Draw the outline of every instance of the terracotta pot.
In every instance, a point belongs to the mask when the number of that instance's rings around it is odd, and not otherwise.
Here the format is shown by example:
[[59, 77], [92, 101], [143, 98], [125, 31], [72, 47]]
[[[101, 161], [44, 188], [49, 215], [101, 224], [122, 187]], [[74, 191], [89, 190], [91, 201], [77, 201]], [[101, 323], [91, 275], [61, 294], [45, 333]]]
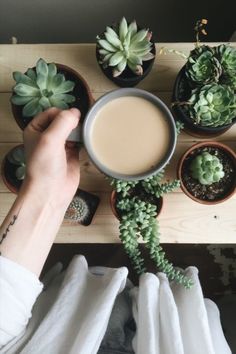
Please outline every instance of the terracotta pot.
[[[199, 125], [193, 123], [193, 121], [186, 112], [181, 105], [173, 105], [172, 109], [175, 119], [181, 121], [184, 125], [184, 131], [189, 134], [195, 137], [205, 138], [209, 138], [218, 136], [224, 133], [231, 128], [232, 124], [236, 123], [236, 117], [233, 121], [233, 123], [219, 127], [203, 127]], [[188, 80], [186, 79], [185, 72], [185, 64], [177, 75], [174, 85], [173, 93], [172, 98], [172, 102], [180, 102], [188, 100], [190, 96], [191, 92], [191, 87]]]
[[10, 169], [10, 165], [12, 165], [12, 164], [8, 162], [7, 157], [8, 154], [15, 149], [21, 146], [23, 146], [23, 144], [19, 144], [13, 148], [7, 153], [3, 159], [1, 166], [1, 173], [3, 181], [7, 188], [13, 193], [18, 194], [20, 188], [23, 182], [23, 180], [20, 181], [15, 178], [11, 176]]
[[197, 198], [193, 195], [191, 193], [186, 187], [183, 181], [182, 176], [182, 172], [183, 164], [185, 160], [189, 155], [194, 150], [199, 148], [210, 147], [216, 148], [224, 151], [224, 153], [228, 155], [232, 161], [234, 165], [235, 175], [236, 176], [236, 156], [235, 152], [230, 148], [224, 144], [223, 144], [219, 142], [211, 141], [207, 141], [205, 142], [201, 142], [196, 144], [192, 146], [183, 154], [178, 163], [177, 170], [177, 178], [180, 180], [181, 184], [181, 188], [184, 193], [193, 200], [199, 203], [207, 205], [212, 205], [216, 204], [221, 203], [232, 197], [235, 192], [236, 186], [236, 177], [235, 177], [234, 183], [230, 189], [222, 198], [215, 200], [204, 200]]
[[[81, 123], [82, 123], [88, 111], [94, 102], [94, 98], [92, 96], [91, 91], [87, 83], [83, 77], [73, 69], [65, 65], [55, 63], [57, 67], [59, 73], [64, 74], [66, 80], [70, 80], [75, 82], [75, 87], [72, 93], [76, 98], [76, 100], [71, 107], [77, 107], [81, 112]], [[15, 105], [11, 103], [12, 112], [15, 119], [19, 127], [24, 130], [27, 125], [34, 117], [23, 117], [22, 112], [24, 106]], [[35, 66], [33, 69], [35, 70]]]
[[[120, 215], [119, 217], [116, 207], [116, 203], [117, 193], [114, 189], [111, 193], [110, 200], [110, 205], [113, 213], [115, 217], [119, 220], [120, 220]], [[157, 198], [157, 199], [159, 202], [157, 206], [157, 216], [159, 216], [162, 210], [163, 206], [163, 198], [161, 197], [162, 198]]]

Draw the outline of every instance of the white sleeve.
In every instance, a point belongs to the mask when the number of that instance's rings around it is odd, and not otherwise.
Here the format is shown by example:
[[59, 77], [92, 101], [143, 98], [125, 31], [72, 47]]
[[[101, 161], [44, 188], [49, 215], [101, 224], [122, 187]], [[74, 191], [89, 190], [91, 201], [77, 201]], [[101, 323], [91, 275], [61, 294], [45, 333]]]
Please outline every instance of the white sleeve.
[[42, 290], [43, 285], [39, 280], [36, 275], [20, 265], [0, 255], [0, 349], [11, 340], [15, 337], [24, 332], [25, 329], [31, 316], [31, 311], [36, 299]]

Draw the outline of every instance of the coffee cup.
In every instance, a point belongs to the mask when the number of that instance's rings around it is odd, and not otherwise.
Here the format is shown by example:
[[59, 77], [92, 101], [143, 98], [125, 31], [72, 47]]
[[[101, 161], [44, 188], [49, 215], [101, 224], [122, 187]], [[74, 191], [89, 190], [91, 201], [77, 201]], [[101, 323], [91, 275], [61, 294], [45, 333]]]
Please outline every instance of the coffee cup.
[[69, 138], [71, 140], [78, 141], [83, 143], [91, 160], [98, 169], [106, 175], [117, 179], [128, 180], [138, 180], [146, 178], [157, 173], [164, 168], [172, 156], [175, 149], [177, 137], [175, 123], [171, 113], [165, 104], [156, 96], [144, 90], [133, 88], [121, 88], [105, 94], [97, 100], [88, 112], [82, 126], [75, 130]]

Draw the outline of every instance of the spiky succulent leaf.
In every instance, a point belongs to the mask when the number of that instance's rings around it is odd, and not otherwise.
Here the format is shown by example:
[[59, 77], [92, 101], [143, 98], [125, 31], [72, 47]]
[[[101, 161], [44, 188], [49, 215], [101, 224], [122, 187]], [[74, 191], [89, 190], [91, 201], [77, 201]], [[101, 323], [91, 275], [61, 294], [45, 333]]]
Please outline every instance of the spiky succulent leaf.
[[117, 28], [107, 27], [104, 33], [103, 38], [97, 37], [97, 41], [100, 57], [100, 63], [105, 67], [109, 66], [113, 67], [113, 76], [116, 77], [120, 75], [124, 71], [126, 67], [129, 67], [131, 71], [137, 75], [142, 75], [143, 71], [142, 67], [143, 61], [147, 61], [153, 59], [154, 55], [152, 52], [153, 45], [150, 41], [151, 39], [151, 35], [149, 31], [145, 29], [137, 30], [137, 25], [135, 21], [131, 22], [128, 26], [127, 20], [123, 17]]
[[218, 60], [215, 56], [215, 52], [210, 46], [202, 46], [198, 47], [192, 51], [191, 51], [190, 55], [186, 64], [186, 76], [196, 84], [202, 85], [214, 82], [218, 82], [222, 72], [222, 67]]
[[191, 176], [195, 179], [197, 179], [200, 184], [205, 185], [210, 185], [216, 182], [218, 182], [223, 178], [225, 174], [223, 168], [223, 166], [218, 157], [209, 153], [205, 151], [194, 158], [190, 166]]
[[65, 109], [69, 108], [69, 105], [75, 101], [75, 97], [70, 94], [74, 89], [75, 83], [69, 80], [66, 80], [64, 75], [57, 72], [57, 66], [53, 63], [47, 64], [43, 59], [39, 59], [35, 69], [28, 69], [25, 75], [19, 72], [14, 72], [13, 74], [16, 84], [13, 89], [14, 93], [11, 99], [12, 103], [16, 105], [20, 105], [24, 106], [22, 111], [23, 117], [32, 117], [50, 107], [54, 106], [61, 109]]
[[215, 127], [227, 125], [232, 123], [232, 121], [236, 116], [236, 96], [233, 90], [229, 87], [225, 85], [221, 85], [214, 83], [215, 84], [206, 85], [198, 89], [193, 90], [188, 106], [191, 118], [198, 124], [202, 126], [206, 126]]

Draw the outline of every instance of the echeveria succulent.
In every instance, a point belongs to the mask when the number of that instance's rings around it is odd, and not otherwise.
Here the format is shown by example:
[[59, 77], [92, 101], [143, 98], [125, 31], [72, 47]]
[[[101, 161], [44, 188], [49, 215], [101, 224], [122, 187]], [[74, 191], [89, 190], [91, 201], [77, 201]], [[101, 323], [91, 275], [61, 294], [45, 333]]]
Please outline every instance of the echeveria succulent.
[[202, 126], [217, 127], [229, 124], [231, 124], [233, 119], [236, 117], [236, 96], [233, 90], [227, 86], [214, 83], [212, 84], [206, 85], [198, 89], [193, 90], [192, 95], [189, 100], [189, 109], [190, 117], [198, 124]]
[[118, 26], [118, 28], [107, 27], [102, 37], [97, 36], [97, 41], [99, 49], [100, 63], [105, 67], [109, 66], [113, 68], [113, 76], [116, 77], [120, 75], [124, 71], [127, 66], [132, 70], [132, 72], [138, 75], [143, 75], [143, 70], [142, 65], [144, 60], [145, 62], [154, 58], [154, 54], [151, 52], [153, 45], [150, 41], [152, 34], [148, 29], [144, 29], [138, 30], [135, 20], [128, 25], [127, 20], [123, 17]]
[[16, 105], [24, 105], [22, 113], [24, 117], [30, 117], [34, 116], [38, 113], [43, 111], [52, 106], [62, 109], [66, 109], [69, 108], [69, 104], [75, 101], [75, 97], [68, 93], [73, 91], [75, 83], [65, 79], [64, 75], [57, 72], [57, 66], [53, 63], [47, 64], [43, 59], [39, 59], [36, 65], [36, 70], [29, 68], [25, 74], [18, 72], [14, 72], [13, 74], [16, 84], [13, 89], [14, 94], [11, 99], [12, 103]]
[[195, 84], [202, 85], [214, 82], [218, 82], [220, 76], [222, 72], [221, 65], [218, 60], [215, 56], [214, 50], [208, 46], [201, 46], [191, 51], [190, 55], [186, 64], [186, 73], [187, 77], [195, 83]]
[[191, 175], [194, 179], [198, 180], [199, 183], [203, 185], [210, 185], [216, 182], [218, 182], [223, 178], [225, 174], [223, 170], [223, 166], [218, 157], [209, 153], [205, 151], [194, 158], [190, 166]]
[[24, 150], [24, 148], [23, 146], [19, 146], [10, 151], [10, 152], [7, 156], [7, 160], [12, 164], [17, 166], [16, 170], [15, 175], [18, 180], [23, 180], [25, 176], [26, 166]]
[[223, 44], [217, 47], [216, 48], [216, 52], [220, 62], [224, 70], [224, 72], [230, 75], [236, 75], [236, 48], [234, 48], [228, 45]]

